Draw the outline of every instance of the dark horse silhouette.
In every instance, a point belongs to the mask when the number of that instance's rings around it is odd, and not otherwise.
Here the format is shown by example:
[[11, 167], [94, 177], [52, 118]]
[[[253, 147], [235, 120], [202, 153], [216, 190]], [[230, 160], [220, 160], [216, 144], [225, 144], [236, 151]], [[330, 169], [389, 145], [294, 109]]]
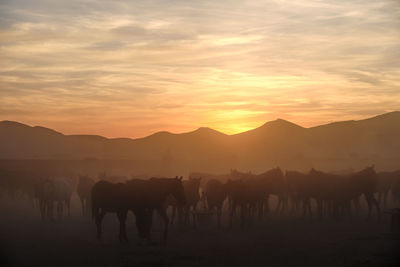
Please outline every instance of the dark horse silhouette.
[[213, 211], [216, 208], [217, 222], [219, 228], [221, 225], [221, 221], [222, 209], [223, 203], [227, 196], [227, 191], [226, 184], [221, 183], [218, 179], [212, 179], [207, 182], [206, 189], [206, 193], [205, 191], [207, 202], [207, 206], [209, 211]]
[[90, 194], [91, 196], [91, 190], [95, 182], [94, 180], [87, 176], [81, 176], [80, 175], [79, 180], [77, 187], [77, 193], [81, 201], [82, 209], [82, 214], [85, 215], [89, 212], [91, 204], [91, 199]]
[[292, 208], [292, 212], [297, 212], [300, 208], [300, 204], [302, 204], [302, 217], [306, 216], [307, 214], [312, 215], [311, 208], [311, 193], [310, 188], [309, 177], [307, 174], [295, 171], [286, 171], [285, 175], [288, 186], [288, 192], [291, 199]]
[[326, 173], [312, 169], [309, 174], [309, 184], [311, 196], [317, 200], [317, 210], [320, 221], [323, 216], [324, 210], [334, 216], [337, 216], [340, 209], [344, 215], [346, 212], [351, 219], [351, 201], [356, 201], [356, 203], [361, 195], [364, 195], [368, 205], [368, 214], [367, 219], [368, 221], [371, 217], [372, 210], [374, 206], [376, 207], [378, 219], [380, 218], [380, 208], [378, 202], [374, 197], [374, 194], [377, 190], [377, 175], [373, 166], [354, 173], [344, 176]]
[[192, 213], [192, 219], [193, 227], [196, 227], [197, 221], [196, 211], [197, 205], [200, 199], [199, 190], [201, 178], [189, 178], [189, 180], [183, 181], [183, 186], [186, 199], [186, 203], [183, 208], [184, 214], [185, 223], [190, 224], [190, 213]]
[[165, 201], [168, 196], [173, 195], [179, 203], [185, 204], [185, 198], [181, 179], [175, 178], [152, 178], [148, 180], [142, 180], [136, 179], [128, 181], [125, 184], [121, 183], [114, 184], [107, 181], [100, 181], [95, 184], [92, 189], [92, 211], [97, 227], [97, 236], [100, 240], [102, 231], [101, 222], [107, 212], [116, 213], [120, 223], [120, 230], [119, 237], [121, 242], [127, 241], [126, 228], [126, 221], [127, 213], [130, 209], [136, 216], [136, 224], [140, 238], [145, 238], [150, 240], [150, 234], [153, 210], [157, 210], [165, 222], [165, 226], [162, 240], [166, 241], [168, 232], [168, 226], [169, 220], [165, 208]]
[[62, 177], [57, 177], [52, 179], [45, 179], [41, 182], [35, 185], [35, 195], [39, 201], [39, 205], [42, 219], [47, 219], [54, 220], [54, 214], [53, 210], [54, 208], [54, 204], [56, 204], [57, 216], [58, 220], [61, 220], [65, 206], [69, 216], [70, 214], [70, 200], [72, 192], [72, 185], [70, 179]]
[[264, 216], [264, 208], [269, 213], [269, 205], [268, 201], [270, 193], [278, 196], [278, 201], [277, 212], [283, 211], [287, 205], [287, 184], [284, 178], [282, 170], [279, 168], [275, 168], [258, 175], [247, 173], [243, 173], [236, 170], [231, 170], [231, 176], [233, 180], [229, 180], [226, 185], [229, 197], [231, 201], [230, 222], [230, 226], [232, 227], [233, 216], [237, 207], [240, 207], [241, 228], [251, 223], [254, 217], [254, 213], [258, 213], [259, 220], [262, 220]]

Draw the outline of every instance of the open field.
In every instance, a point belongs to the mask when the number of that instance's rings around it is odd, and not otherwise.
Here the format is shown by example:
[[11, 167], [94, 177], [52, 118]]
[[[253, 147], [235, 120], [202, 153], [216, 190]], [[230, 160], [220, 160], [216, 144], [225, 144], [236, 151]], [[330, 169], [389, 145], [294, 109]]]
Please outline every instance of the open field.
[[3, 198], [1, 202], [0, 240], [2, 262], [12, 266], [396, 266], [399, 259], [400, 235], [391, 233], [387, 216], [380, 222], [366, 222], [360, 219], [351, 222], [327, 222], [319, 223], [315, 221], [286, 218], [271, 218], [248, 229], [241, 230], [237, 225], [231, 230], [225, 228], [219, 229], [212, 223], [204, 223], [199, 225], [198, 229], [172, 227], [167, 245], [160, 244], [160, 225], [155, 221], [153, 239], [156, 244], [150, 245], [138, 245], [134, 223], [134, 216], [130, 214], [127, 227], [130, 243], [122, 246], [118, 240], [118, 223], [115, 215], [110, 214], [105, 217], [103, 231], [103, 240], [97, 241], [95, 237], [95, 226], [91, 219], [80, 216], [80, 207], [76, 194], [72, 199], [72, 215], [59, 222], [42, 222], [38, 211], [25, 201], [19, 201], [15, 205]]

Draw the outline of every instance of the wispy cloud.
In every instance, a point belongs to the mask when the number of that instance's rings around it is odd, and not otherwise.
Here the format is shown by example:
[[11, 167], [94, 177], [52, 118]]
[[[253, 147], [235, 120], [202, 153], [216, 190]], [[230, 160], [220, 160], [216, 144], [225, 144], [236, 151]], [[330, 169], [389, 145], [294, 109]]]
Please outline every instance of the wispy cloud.
[[305, 126], [341, 119], [356, 119], [400, 108], [400, 4], [396, 0], [374, 1], [335, 1], [331, 0], [309, 1], [241, 1], [233, 0], [211, 1], [144, 1], [121, 1], [91, 0], [53, 1], [47, 0], [25, 1], [0, 1], [0, 119], [8, 119], [48, 126], [67, 133], [97, 133], [112, 137], [121, 136], [139, 137], [161, 130], [176, 132], [191, 130], [199, 126], [208, 126], [230, 133], [252, 128], [277, 117], [291, 120]]

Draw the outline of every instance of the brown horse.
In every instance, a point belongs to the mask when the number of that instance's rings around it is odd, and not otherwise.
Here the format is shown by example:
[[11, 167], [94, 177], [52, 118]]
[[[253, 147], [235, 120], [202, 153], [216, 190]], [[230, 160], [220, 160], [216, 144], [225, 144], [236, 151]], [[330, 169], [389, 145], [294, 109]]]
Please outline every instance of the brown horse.
[[[268, 199], [271, 194], [278, 196], [278, 204], [276, 208], [276, 212], [279, 213], [283, 212], [287, 209], [288, 203], [288, 186], [283, 173], [281, 169], [278, 167], [267, 171], [261, 174], [257, 175], [258, 184], [264, 191], [265, 196], [266, 194], [266, 198], [264, 201], [266, 210], [269, 211], [269, 203]], [[260, 210], [261, 214], [261, 219], [262, 217], [263, 209]]]
[[373, 165], [351, 175], [350, 178], [351, 179], [350, 190], [354, 196], [360, 195], [364, 195], [368, 205], [368, 214], [367, 219], [368, 221], [371, 217], [372, 210], [375, 205], [376, 208], [378, 220], [380, 219], [380, 209], [378, 201], [375, 199], [374, 194], [377, 190], [377, 185], [378, 177]]
[[393, 184], [392, 191], [392, 197], [394, 205], [399, 206], [400, 204], [400, 176], [398, 176], [395, 180]]
[[185, 204], [185, 198], [182, 183], [180, 179], [176, 178], [152, 178], [148, 180], [141, 180], [137, 179], [131, 180], [124, 184], [122, 183], [115, 184], [105, 181], [100, 181], [95, 184], [92, 189], [92, 206], [93, 216], [96, 222], [98, 239], [100, 239], [102, 230], [101, 225], [102, 220], [106, 213], [110, 212], [117, 214], [120, 224], [120, 232], [119, 237], [121, 242], [127, 241], [126, 228], [125, 222], [128, 210], [133, 211], [136, 217], [136, 224], [138, 231], [140, 237], [150, 240], [151, 223], [153, 210], [157, 210], [164, 220], [165, 226], [163, 238], [166, 242], [168, 231], [168, 217], [165, 210], [165, 200], [169, 195], [173, 195], [180, 203]]
[[[258, 217], [261, 221], [264, 216], [264, 209], [268, 214], [269, 210], [269, 195], [273, 194], [278, 197], [278, 205], [276, 209], [277, 212], [283, 212], [287, 207], [287, 184], [284, 178], [283, 171], [279, 168], [274, 168], [261, 174], [255, 175], [251, 173], [242, 173], [236, 170], [231, 170], [231, 177], [233, 178], [228, 187], [231, 193], [229, 195], [232, 200], [232, 204], [237, 205], [234, 203], [241, 203], [239, 206], [243, 209], [244, 214], [241, 213], [241, 218], [249, 223], [252, 219], [254, 213], [258, 212]], [[236, 210], [233, 206], [232, 213]], [[234, 182], [239, 180], [242, 182]], [[233, 188], [238, 187], [237, 190]], [[241, 188], [237, 186], [243, 186]]]
[[183, 185], [185, 197], [186, 199], [186, 203], [183, 208], [184, 213], [184, 217], [185, 223], [190, 224], [190, 212], [192, 215], [192, 219], [193, 227], [196, 227], [197, 221], [196, 212], [197, 204], [200, 200], [200, 196], [199, 191], [201, 178], [189, 178], [189, 180], [183, 181]]
[[292, 201], [292, 212], [297, 212], [299, 209], [299, 205], [302, 204], [302, 211], [303, 209], [302, 217], [306, 216], [307, 214], [312, 215], [311, 206], [311, 195], [309, 183], [308, 175], [300, 172], [294, 171], [286, 171], [285, 177], [288, 184], [289, 195]]
[[380, 204], [382, 208], [386, 208], [387, 204], [387, 200], [389, 195], [389, 193], [392, 189], [396, 181], [400, 176], [400, 170], [396, 170], [398, 171], [390, 172], [382, 172], [378, 173], [378, 181], [377, 185], [378, 197], [378, 201]]
[[57, 217], [59, 220], [62, 218], [64, 211], [65, 206], [69, 216], [70, 214], [70, 200], [72, 193], [72, 186], [71, 182], [68, 178], [58, 177], [51, 179], [46, 179], [39, 183], [35, 185], [35, 195], [39, 200], [39, 205], [42, 219], [49, 218], [50, 220], [54, 220], [54, 215], [53, 211], [54, 205], [56, 203]]
[[261, 186], [260, 181], [257, 176], [251, 173], [243, 173], [236, 170], [231, 170], [231, 177], [226, 184], [226, 187], [230, 203], [230, 229], [233, 225], [233, 218], [237, 208], [240, 208], [240, 224], [241, 228], [248, 226], [252, 223], [253, 216], [257, 209], [261, 211], [263, 202], [266, 196], [264, 188]]
[[223, 203], [227, 196], [227, 191], [226, 184], [221, 183], [220, 181], [215, 179], [212, 179], [207, 182], [205, 194], [207, 201], [207, 206], [209, 211], [217, 210], [216, 211], [218, 228], [219, 227], [221, 226], [221, 221], [222, 209]]
[[368, 205], [368, 213], [367, 220], [371, 219], [371, 213], [374, 206], [376, 207], [378, 219], [380, 218], [380, 210], [378, 202], [374, 197], [374, 194], [377, 190], [377, 175], [373, 167], [368, 167], [360, 171], [346, 176], [343, 176], [326, 173], [312, 169], [309, 174], [310, 183], [309, 184], [311, 195], [317, 202], [317, 208], [319, 219], [322, 219], [324, 211], [334, 216], [338, 216], [339, 209], [343, 214], [347, 213], [351, 219], [351, 201], [358, 201], [359, 196], [364, 195]]

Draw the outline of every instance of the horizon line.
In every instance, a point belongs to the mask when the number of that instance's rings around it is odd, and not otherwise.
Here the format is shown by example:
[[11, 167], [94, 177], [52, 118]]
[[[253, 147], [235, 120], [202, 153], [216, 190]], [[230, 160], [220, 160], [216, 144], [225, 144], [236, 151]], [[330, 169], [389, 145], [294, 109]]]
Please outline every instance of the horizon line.
[[193, 133], [198, 131], [202, 129], [208, 129], [221, 134], [228, 136], [232, 136], [237, 135], [255, 130], [273, 122], [282, 121], [299, 127], [305, 129], [310, 129], [332, 124], [344, 122], [354, 122], [367, 120], [372, 119], [394, 113], [400, 113], [399, 109], [393, 111], [387, 112], [357, 120], [351, 120], [335, 121], [327, 123], [309, 127], [304, 127], [300, 125], [287, 120], [278, 118], [274, 120], [268, 121], [255, 128], [246, 131], [230, 134], [225, 133], [221, 131], [205, 126], [201, 126], [192, 131], [177, 133], [161, 130], [153, 133], [146, 136], [134, 138], [130, 137], [112, 137], [112, 138], [100, 135], [94, 134], [65, 134], [61, 132], [54, 129], [39, 125], [34, 125], [34, 126], [24, 123], [18, 121], [6, 120], [1, 120], [0, 123], [14, 123], [33, 128], [43, 128], [57, 133], [66, 136], [88, 136], [99, 137], [104, 138], [110, 140], [123, 139], [127, 139], [134, 140], [143, 139], [159, 134], [164, 134], [179, 135]]

